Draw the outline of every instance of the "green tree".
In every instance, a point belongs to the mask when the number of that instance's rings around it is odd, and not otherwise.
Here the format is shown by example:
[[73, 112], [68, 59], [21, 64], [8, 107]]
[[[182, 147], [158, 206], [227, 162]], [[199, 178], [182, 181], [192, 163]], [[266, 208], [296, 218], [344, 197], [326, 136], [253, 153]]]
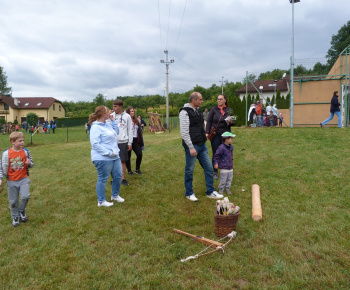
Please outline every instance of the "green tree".
[[12, 91], [11, 87], [8, 87], [7, 81], [7, 77], [5, 72], [1, 66], [0, 67], [0, 94], [7, 95]]
[[93, 106], [96, 107], [103, 105], [107, 104], [106, 103], [106, 101], [104, 95], [103, 96], [100, 92], [93, 100]]
[[333, 66], [339, 55], [342, 51], [350, 45], [350, 21], [348, 21], [345, 25], [341, 27], [336, 35], [332, 35], [331, 46], [326, 56], [329, 69]]
[[205, 88], [198, 85], [196, 85], [193, 89], [194, 92], [198, 92], [201, 93], [202, 97], [203, 97], [203, 101], [210, 100], [211, 98], [211, 96], [207, 89], [205, 89]]
[[327, 64], [324, 64], [324, 65], [319, 62], [318, 62], [314, 65], [312, 74], [315, 75], [327, 75], [329, 70], [329, 68]]
[[306, 75], [311, 74], [311, 71], [306, 69], [303, 65], [299, 65], [295, 68], [294, 69], [294, 73], [296, 76], [301, 75]]
[[268, 71], [260, 74], [258, 79], [261, 80], [274, 80], [281, 79], [284, 73], [288, 73], [290, 71], [278, 69], [274, 69], [272, 72]]
[[246, 80], [248, 77], [248, 83], [249, 85], [249, 81], [253, 83], [257, 80], [257, 79], [256, 75], [252, 74], [250, 74], [246, 77], [244, 77], [244, 79], [242, 81], [243, 84], [246, 84]]
[[26, 117], [26, 119], [28, 123], [29, 126], [35, 126], [38, 122], [39, 118], [37, 114], [33, 113], [28, 113]]

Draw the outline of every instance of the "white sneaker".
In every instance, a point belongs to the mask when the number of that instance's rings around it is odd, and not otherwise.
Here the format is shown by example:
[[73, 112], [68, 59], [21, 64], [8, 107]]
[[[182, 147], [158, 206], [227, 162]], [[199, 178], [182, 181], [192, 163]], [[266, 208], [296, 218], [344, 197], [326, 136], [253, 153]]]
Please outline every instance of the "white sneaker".
[[186, 196], [186, 198], [194, 202], [198, 201], [198, 200], [195, 195], [196, 194], [193, 194], [189, 196]]
[[117, 197], [113, 197], [112, 195], [111, 200], [114, 200], [120, 203], [124, 202], [126, 200], [121, 197], [120, 196], [119, 194]]
[[224, 197], [224, 196], [220, 194], [216, 191], [214, 191], [210, 194], [206, 196], [209, 198], [214, 199], [219, 199]]
[[102, 207], [100, 206], [104, 207], [108, 207], [113, 206], [114, 203], [112, 202], [105, 201], [101, 202], [98, 202], [98, 207]]

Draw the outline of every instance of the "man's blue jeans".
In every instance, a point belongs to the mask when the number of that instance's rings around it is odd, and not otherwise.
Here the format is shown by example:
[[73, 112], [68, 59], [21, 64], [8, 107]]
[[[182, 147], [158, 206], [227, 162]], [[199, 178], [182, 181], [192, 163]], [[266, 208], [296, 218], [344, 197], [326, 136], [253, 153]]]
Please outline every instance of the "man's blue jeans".
[[184, 145], [186, 159], [185, 174], [184, 183], [185, 181], [185, 187], [186, 191], [185, 196], [189, 196], [193, 194], [193, 175], [194, 169], [196, 162], [197, 158], [204, 171], [205, 176], [206, 188], [206, 194], [209, 195], [216, 189], [213, 186], [214, 182], [213, 177], [213, 167], [210, 159], [208, 154], [208, 150], [205, 143], [201, 145], [194, 145], [194, 147], [197, 152], [197, 156], [191, 156], [188, 146]]
[[122, 170], [120, 158], [109, 161], [93, 161], [94, 164], [97, 170], [98, 179], [97, 181], [96, 190], [98, 202], [102, 202], [106, 200], [105, 191], [107, 181], [110, 175], [112, 176], [112, 196], [116, 198], [119, 194], [121, 184], [122, 176]]
[[333, 112], [330, 113], [330, 117], [326, 119], [326, 120], [321, 123], [323, 126], [327, 124], [327, 123], [333, 119], [335, 113], [337, 115], [338, 119], [338, 127], [342, 127], [341, 120], [341, 115], [339, 111], [337, 111], [333, 113]]

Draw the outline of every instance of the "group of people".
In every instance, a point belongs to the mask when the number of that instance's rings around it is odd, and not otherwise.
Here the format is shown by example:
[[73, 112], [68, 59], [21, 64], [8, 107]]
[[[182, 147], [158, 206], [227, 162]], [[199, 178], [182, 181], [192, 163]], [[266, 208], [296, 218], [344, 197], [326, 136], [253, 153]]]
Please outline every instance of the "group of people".
[[282, 127], [283, 119], [283, 113], [279, 114], [276, 105], [271, 106], [271, 103], [268, 103], [266, 107], [263, 106], [260, 102], [261, 101], [257, 101], [250, 106], [248, 113], [248, 121], [249, 121], [251, 125], [255, 123], [257, 127], [274, 127], [278, 126]]
[[[193, 92], [190, 96], [189, 101], [181, 109], [179, 115], [180, 129], [186, 160], [184, 180], [186, 198], [194, 202], [199, 201], [193, 190], [193, 174], [197, 158], [204, 171], [206, 187], [206, 197], [213, 199], [222, 199], [224, 192], [231, 194], [230, 189], [233, 177], [233, 139], [235, 135], [231, 133], [231, 127], [235, 124], [229, 117], [233, 115], [233, 110], [227, 106], [227, 98], [224, 94], [220, 94], [217, 99], [218, 105], [213, 107], [208, 113], [206, 109], [204, 114], [200, 111], [203, 101], [202, 95], [198, 92]], [[118, 99], [113, 102], [113, 112], [107, 106], [100, 106], [89, 116], [91, 151], [91, 159], [96, 168], [98, 177], [96, 187], [97, 198], [99, 207], [111, 207], [114, 201], [121, 203], [125, 201], [119, 194], [121, 185], [129, 185], [125, 178], [126, 169], [129, 175], [137, 174], [142, 175], [140, 168], [142, 160], [142, 152], [144, 145], [142, 132], [144, 125], [140, 119], [135, 116], [135, 110], [130, 106], [123, 112], [123, 101]], [[29, 168], [33, 167], [34, 163], [29, 150], [24, 148], [24, 134], [17, 131], [10, 134], [10, 140], [12, 147], [2, 153], [0, 165], [0, 190], [3, 178], [7, 177], [8, 196], [13, 227], [19, 226], [20, 222], [27, 222], [26, 207], [30, 196], [29, 187]], [[321, 128], [333, 118], [335, 113], [338, 117], [338, 127], [341, 127], [340, 104], [338, 98], [338, 91], [335, 91], [331, 101], [330, 117], [321, 123]], [[112, 175], [112, 189], [111, 202], [107, 202], [105, 191], [108, 177]], [[208, 137], [212, 132], [213, 127], [216, 135], [211, 139], [212, 160], [210, 160], [206, 143]], [[131, 150], [136, 153], [136, 168], [134, 173], [131, 168]], [[266, 109], [270, 116], [278, 116], [278, 109], [269, 105]], [[261, 106], [258, 102], [252, 105], [251, 110], [255, 110], [258, 118]], [[214, 179], [218, 179], [218, 168], [220, 172], [219, 193], [214, 187]], [[46, 128], [52, 124], [46, 124]]]
[[47, 119], [46, 121], [42, 124], [38, 120], [38, 124], [29, 128], [29, 126], [27, 122], [21, 125], [27, 134], [29, 129], [29, 133], [33, 133], [41, 127], [41, 125], [42, 125], [42, 132], [50, 134], [51, 129], [54, 135], [56, 127], [56, 121], [51, 120], [49, 123]]
[[[182, 142], [185, 152], [185, 157], [186, 161], [184, 182], [185, 186], [185, 197], [194, 202], [199, 201], [193, 190], [193, 176], [196, 160], [197, 158], [204, 171], [206, 186], [206, 197], [213, 199], [219, 199], [223, 198], [224, 189], [229, 194], [231, 193], [230, 189], [233, 175], [233, 150], [232, 141], [235, 135], [231, 133], [231, 127], [235, 124], [229, 117], [233, 115], [233, 110], [227, 106], [227, 98], [224, 94], [219, 95], [217, 99], [218, 105], [212, 108], [208, 113], [205, 128], [204, 127], [204, 118], [200, 108], [203, 102], [202, 95], [198, 92], [193, 92], [190, 96], [189, 101], [181, 109], [179, 114], [180, 128]], [[206, 143], [207, 139], [212, 127], [214, 127], [216, 132], [215, 137], [211, 139], [212, 156], [212, 160], [210, 160]], [[214, 179], [218, 179], [218, 169], [220, 169], [220, 174], [219, 193], [214, 187]]]
[[[89, 122], [91, 126], [90, 132], [91, 152], [91, 159], [96, 168], [98, 177], [96, 188], [98, 202], [98, 206], [108, 207], [114, 205], [113, 201], [124, 202], [124, 199], [119, 195], [121, 185], [129, 186], [129, 184], [126, 179], [126, 169], [129, 175], [137, 174], [142, 175], [140, 168], [142, 160], [142, 151], [144, 146], [141, 121], [135, 115], [135, 111], [132, 107], [128, 107], [126, 111], [123, 111], [123, 101], [118, 99], [113, 102], [113, 112], [107, 106], [100, 106], [96, 108], [94, 113], [89, 116]], [[112, 202], [106, 200], [105, 190], [108, 177], [112, 175], [112, 194], [111, 198]], [[136, 170], [132, 172], [130, 159], [132, 150], [136, 155]]]

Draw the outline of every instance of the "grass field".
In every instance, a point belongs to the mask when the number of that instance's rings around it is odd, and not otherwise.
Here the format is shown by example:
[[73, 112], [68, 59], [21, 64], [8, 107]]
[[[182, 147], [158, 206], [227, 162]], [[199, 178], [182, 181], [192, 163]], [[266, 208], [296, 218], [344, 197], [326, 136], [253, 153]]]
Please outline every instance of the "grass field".
[[[11, 224], [6, 185], [0, 193], [0, 288], [11, 289], [73, 289], [77, 288], [92, 289], [140, 288], [145, 289], [195, 288], [210, 289], [350, 289], [350, 198], [349, 191], [350, 130], [334, 128], [235, 128], [234, 153], [235, 168], [231, 199], [241, 207], [236, 239], [227, 246], [224, 255], [220, 252], [183, 263], [179, 260], [200, 252], [205, 247], [184, 236], [173, 233], [174, 228], [215, 240], [214, 225], [214, 201], [205, 197], [204, 175], [197, 162], [193, 187], [200, 202], [194, 203], [184, 198], [183, 180], [185, 161], [179, 130], [157, 135], [148, 133], [144, 135], [146, 147], [141, 168], [145, 175], [128, 177], [130, 187], [122, 187], [120, 195], [127, 201], [109, 208], [98, 208], [95, 190], [97, 175], [90, 158], [90, 144], [82, 127], [69, 128], [68, 144], [65, 129], [59, 129], [55, 135], [35, 135], [30, 148], [35, 164], [31, 171], [31, 197], [27, 209], [29, 221], [14, 229]], [[255, 183], [260, 185], [263, 214], [263, 222], [254, 222], [251, 217], [251, 186]], [[8, 136], [0, 136], [0, 149], [9, 147]], [[109, 200], [111, 189], [109, 183], [107, 189]], [[132, 160], [134, 168], [135, 157], [133, 153]], [[26, 134], [26, 145], [30, 139]]]

